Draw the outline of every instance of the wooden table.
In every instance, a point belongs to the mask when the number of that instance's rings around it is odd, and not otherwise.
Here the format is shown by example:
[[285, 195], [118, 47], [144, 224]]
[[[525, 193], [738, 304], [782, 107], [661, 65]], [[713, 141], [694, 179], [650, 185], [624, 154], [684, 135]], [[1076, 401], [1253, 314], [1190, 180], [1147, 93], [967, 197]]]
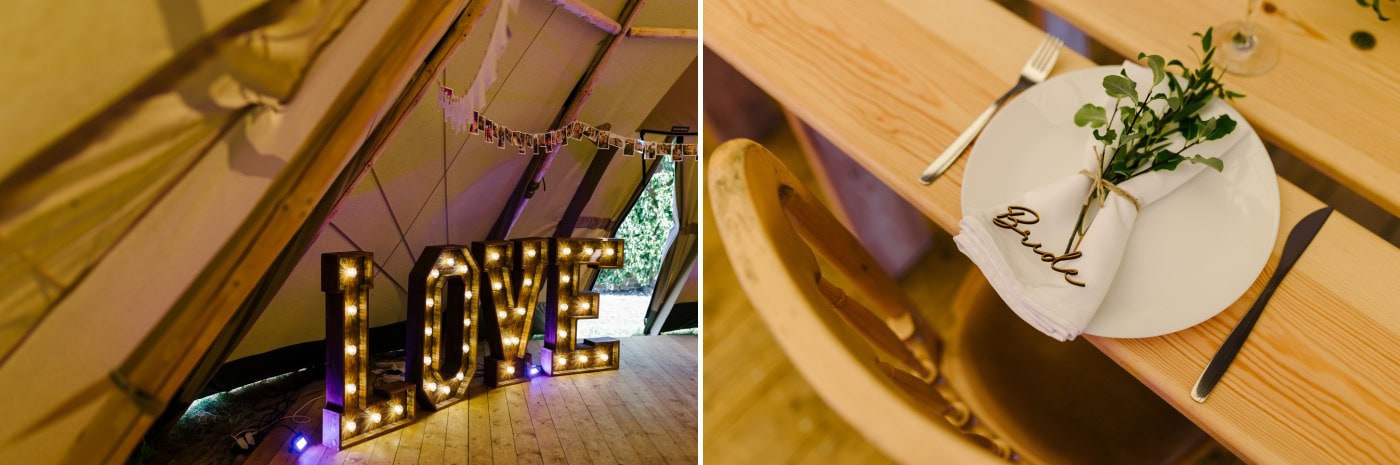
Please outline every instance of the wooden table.
[[[1372, 11], [1353, 2], [1302, 0], [1268, 0], [1255, 18], [1262, 27], [1270, 31], [1282, 50], [1278, 66], [1263, 75], [1250, 77], [1226, 76], [1225, 83], [1250, 97], [1238, 100], [1235, 106], [1263, 136], [1394, 215], [1400, 216], [1400, 132], [1395, 127], [1400, 114], [1400, 21], [1380, 22]], [[1072, 23], [1122, 55], [1134, 57], [1142, 52], [1189, 58], [1189, 34], [1245, 17], [1247, 0], [1166, 2], [1147, 0], [1031, 0]], [[1378, 46], [1366, 52], [1350, 44], [1351, 34], [1360, 29], [1374, 34]], [[1383, 7], [1390, 17], [1400, 15], [1400, 3], [1383, 2]]]
[[[929, 187], [916, 182], [917, 173], [991, 101], [1011, 85], [1027, 54], [1039, 43], [1043, 33], [988, 0], [892, 0], [864, 2], [857, 9], [840, 0], [706, 0], [706, 45], [837, 145], [947, 231], [956, 232], [964, 160]], [[1344, 216], [1334, 215], [1277, 293], [1232, 369], [1205, 404], [1192, 402], [1188, 391], [1215, 350], [1255, 298], [1273, 271], [1283, 240], [1279, 240], [1270, 263], [1246, 295], [1219, 316], [1193, 328], [1162, 337], [1139, 339], [1090, 339], [1099, 348], [1241, 457], [1257, 463], [1374, 463], [1400, 457], [1400, 312], [1395, 306], [1400, 300], [1400, 252]], [[1281, 236], [1302, 216], [1322, 206], [1320, 202], [1280, 178]], [[1088, 60], [1065, 50], [1054, 73], [1092, 66]], [[1270, 114], [1258, 114], [1251, 121], [1258, 125]], [[1183, 49], [1193, 38], [1183, 33]]]

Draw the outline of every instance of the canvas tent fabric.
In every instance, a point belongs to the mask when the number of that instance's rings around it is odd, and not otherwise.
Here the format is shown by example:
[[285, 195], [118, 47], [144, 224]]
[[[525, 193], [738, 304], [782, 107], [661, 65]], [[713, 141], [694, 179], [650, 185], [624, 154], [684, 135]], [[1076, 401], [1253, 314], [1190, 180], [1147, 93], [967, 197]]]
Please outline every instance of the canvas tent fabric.
[[[10, 420], [0, 427], [0, 455], [20, 463], [55, 463], [72, 451], [78, 436], [99, 437], [90, 429], [103, 402], [120, 397], [109, 380], [111, 372], [153, 329], [256, 204], [351, 79], [350, 72], [383, 37], [403, 7], [389, 2], [321, 2], [308, 11], [269, 2], [192, 2], [175, 11], [110, 4], [111, 8], [62, 2], [6, 2], [5, 60], [26, 66], [6, 66], [3, 79], [16, 98], [6, 100], [0, 123], [15, 144], [6, 146], [1, 233], [5, 238], [5, 270], [23, 270], [3, 291], [8, 334], [0, 371], [0, 401]], [[291, 51], [285, 56], [240, 52], [251, 36], [265, 35], [269, 49]], [[376, 15], [345, 19], [364, 9]], [[42, 273], [43, 285], [24, 284]]]
[[[155, 416], [150, 410], [171, 397], [223, 326], [354, 159], [367, 147], [366, 136], [415, 95], [404, 95], [443, 42], [461, 43], [454, 56], [470, 57], [475, 43], [446, 33], [480, 34], [469, 25], [500, 1], [294, 0], [85, 2], [62, 0], [7, 2], [0, 6], [0, 53], [11, 66], [0, 68], [0, 80], [13, 92], [0, 107], [0, 130], [8, 140], [0, 171], [0, 275], [17, 285], [0, 288], [0, 406], [10, 419], [0, 425], [0, 456], [17, 463], [120, 462]], [[381, 248], [383, 218], [369, 210], [381, 180], [387, 191], [415, 193], [402, 198], [445, 198], [450, 217], [423, 216], [410, 250], [438, 241], [428, 230], [458, 242], [488, 228], [509, 185], [524, 167], [524, 158], [481, 149], [461, 135], [441, 132], [440, 115], [418, 114], [419, 104], [405, 121], [385, 154], [332, 218], [351, 235]], [[553, 56], [528, 57], [521, 49], [514, 65], [535, 84], [503, 79], [491, 113], [522, 128], [545, 123], [573, 84], [568, 74], [590, 58], [564, 53], [580, 45], [556, 36], [574, 19], [543, 0], [521, 0], [521, 18], [541, 24], [534, 43], [557, 49]], [[660, 70], [676, 73], [694, 59], [694, 42], [638, 46], [690, 56]], [[462, 157], [443, 174], [442, 146], [465, 143]], [[472, 75], [472, 65], [456, 57], [446, 68], [448, 81]], [[344, 246], [328, 223], [316, 231], [325, 248]], [[622, 0], [589, 1], [602, 12], [621, 12]], [[417, 153], [437, 155], [421, 163], [392, 156], [395, 150]], [[611, 118], [607, 102], [596, 97], [598, 118]], [[402, 255], [388, 260], [385, 267], [404, 267]]]
[[669, 235], [666, 253], [648, 307], [646, 318], [646, 333], [653, 335], [660, 334], [670, 311], [680, 296], [696, 264], [699, 243], [698, 232], [698, 191], [696, 187], [699, 163], [695, 160], [689, 160], [677, 166], [677, 179], [675, 193], [675, 223]]
[[[153, 3], [144, 8], [125, 8], [113, 3], [80, 6], [53, 2], [36, 9], [21, 2], [1, 5], [0, 18], [26, 18], [28, 13], [54, 21], [17, 21], [0, 29], [7, 63], [25, 65], [0, 67], [0, 81], [17, 90], [7, 95], [0, 132], [6, 140], [6, 155], [0, 159], [0, 279], [7, 283], [0, 294], [0, 355], [7, 352], [92, 269], [149, 209], [217, 143], [257, 137], [247, 132], [268, 126], [276, 117], [274, 109], [291, 100], [310, 62], [360, 5], [359, 0], [340, 0], [319, 5], [236, 2]], [[283, 162], [272, 156], [249, 154], [229, 158], [229, 171], [248, 176], [271, 176]], [[106, 48], [115, 43], [129, 43], [117, 54]]]
[[[528, 156], [480, 142], [478, 137], [454, 132], [444, 120], [433, 89], [425, 95], [365, 177], [341, 203], [275, 297], [228, 358], [234, 360], [323, 337], [318, 259], [321, 253], [356, 250], [371, 251], [380, 272], [370, 301], [369, 320], [372, 328], [406, 320], [407, 274], [422, 249], [434, 244], [466, 244], [484, 239], [528, 161]], [[511, 39], [499, 65], [502, 75], [488, 90], [483, 115], [520, 130], [545, 130], [564, 104], [575, 82], [582, 76], [605, 33], [545, 1], [524, 0], [510, 20]], [[595, 124], [611, 123], [613, 132], [634, 133], [686, 72], [694, 72], [695, 42], [634, 39], [620, 43], [582, 111], [580, 120]], [[563, 148], [509, 234], [510, 238], [552, 236], [597, 149], [588, 143], [575, 142]], [[615, 155], [582, 216], [621, 219], [620, 214], [641, 177], [641, 158]], [[447, 65], [446, 84], [461, 89], [474, 80], [485, 51], [490, 24], [475, 29]], [[670, 17], [684, 14], [683, 2], [648, 1], [639, 13], [638, 24], [672, 24], [678, 27], [693, 27]], [[689, 108], [690, 119], [673, 124], [693, 124], [695, 101], [669, 103]], [[578, 229], [574, 237], [600, 237], [608, 231]], [[651, 13], [657, 22], [643, 23]]]

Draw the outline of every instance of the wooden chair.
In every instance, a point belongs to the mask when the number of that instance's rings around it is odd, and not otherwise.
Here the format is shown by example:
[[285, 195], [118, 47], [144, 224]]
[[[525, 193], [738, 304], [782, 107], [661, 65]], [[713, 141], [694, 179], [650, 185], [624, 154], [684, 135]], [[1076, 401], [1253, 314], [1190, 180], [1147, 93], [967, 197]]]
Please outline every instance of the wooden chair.
[[[968, 274], [948, 310], [958, 312], [954, 331], [987, 333], [956, 335], [946, 349], [910, 300], [859, 243], [770, 152], [751, 140], [738, 139], [718, 146], [707, 166], [707, 185], [716, 223], [742, 287], [783, 350], [824, 401], [867, 439], [892, 458], [903, 463], [982, 463], [1025, 460], [1038, 463], [1176, 463], [1206, 441], [1202, 432], [1089, 345], [1060, 343], [1042, 335], [1004, 334], [1009, 331], [1034, 332], [1002, 304], [975, 268]], [[1011, 339], [1033, 341], [1031, 346], [1004, 343]]]

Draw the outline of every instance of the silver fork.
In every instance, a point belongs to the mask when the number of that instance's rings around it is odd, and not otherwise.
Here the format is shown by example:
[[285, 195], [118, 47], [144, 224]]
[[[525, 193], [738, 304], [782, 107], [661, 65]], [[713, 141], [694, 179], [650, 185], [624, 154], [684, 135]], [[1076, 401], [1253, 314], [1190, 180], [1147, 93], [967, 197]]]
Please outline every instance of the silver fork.
[[966, 129], [954, 140], [952, 144], [923, 171], [919, 178], [920, 182], [926, 185], [931, 183], [949, 167], [980, 132], [1000, 106], [1012, 96], [1018, 92], [1044, 81], [1057, 61], [1062, 41], [1052, 35], [1048, 34], [1022, 68], [1019, 79], [1015, 86], [998, 99], [989, 107]]

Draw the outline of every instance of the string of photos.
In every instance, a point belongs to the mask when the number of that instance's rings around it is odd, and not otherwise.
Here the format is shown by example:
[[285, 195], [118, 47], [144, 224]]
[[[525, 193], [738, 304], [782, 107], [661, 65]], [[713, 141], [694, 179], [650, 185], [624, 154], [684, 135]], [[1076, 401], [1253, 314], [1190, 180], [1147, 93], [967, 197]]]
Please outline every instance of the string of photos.
[[486, 143], [493, 144], [502, 149], [509, 145], [517, 148], [520, 154], [536, 154], [553, 151], [570, 142], [585, 140], [590, 141], [600, 149], [618, 148], [626, 156], [642, 156], [647, 159], [666, 157], [678, 162], [687, 157], [698, 158], [698, 144], [653, 142], [627, 136], [598, 128], [580, 121], [573, 121], [558, 129], [540, 133], [517, 131], [501, 125], [471, 109], [470, 100], [463, 95], [458, 95], [448, 86], [440, 86], [439, 102], [446, 118], [455, 131], [482, 136]]

